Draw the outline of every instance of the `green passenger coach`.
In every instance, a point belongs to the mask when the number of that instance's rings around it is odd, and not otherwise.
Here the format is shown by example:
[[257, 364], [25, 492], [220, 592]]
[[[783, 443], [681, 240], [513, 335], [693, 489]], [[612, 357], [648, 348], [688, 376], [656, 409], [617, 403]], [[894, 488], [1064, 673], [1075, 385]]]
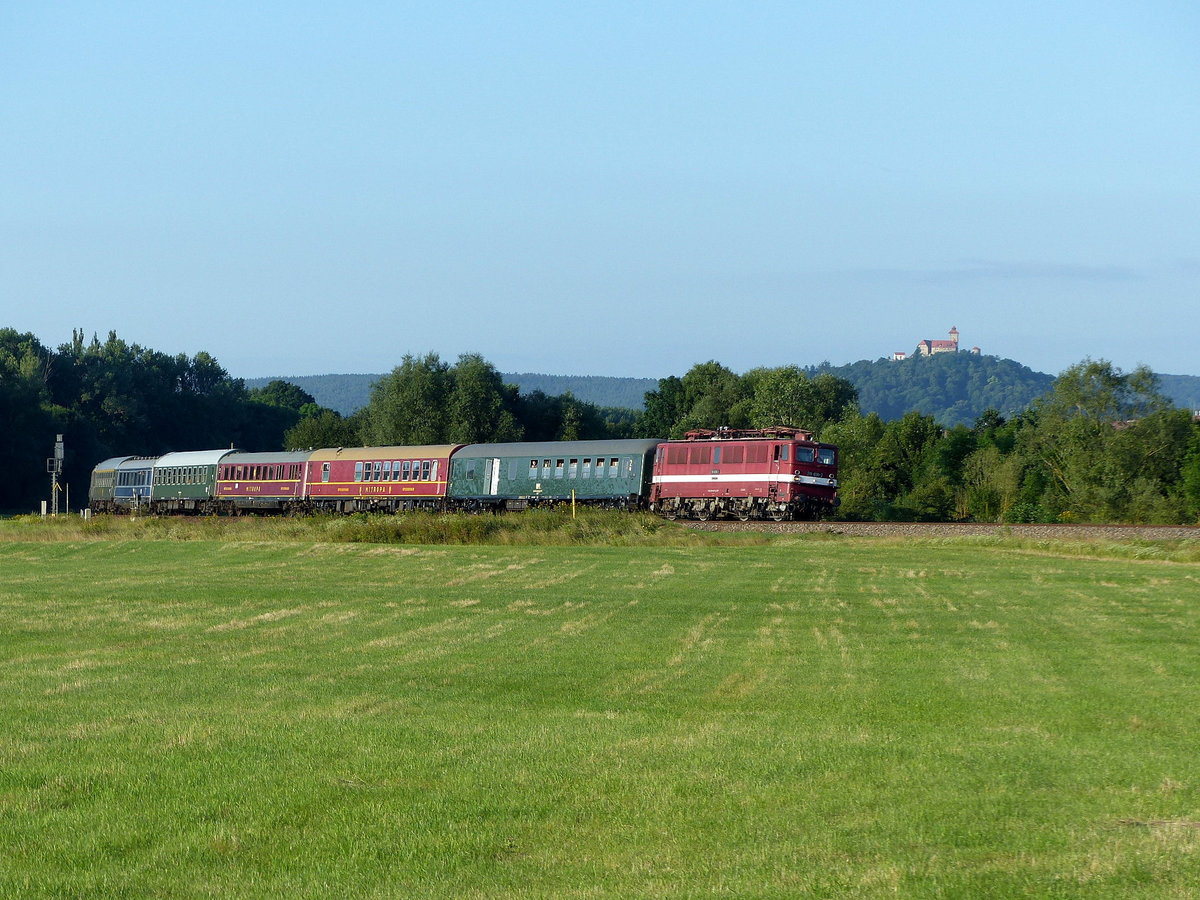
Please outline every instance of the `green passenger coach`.
[[223, 457], [231, 453], [232, 449], [167, 453], [154, 463], [152, 494], [153, 509], [156, 513], [175, 512], [191, 513], [208, 512], [213, 508], [218, 464]]
[[577, 500], [586, 504], [618, 508], [637, 507], [647, 492], [657, 440], [609, 440], [605, 441], [538, 442], [475, 444], [459, 449], [451, 458], [448, 497], [451, 506], [463, 508], [505, 508], [512, 509]]

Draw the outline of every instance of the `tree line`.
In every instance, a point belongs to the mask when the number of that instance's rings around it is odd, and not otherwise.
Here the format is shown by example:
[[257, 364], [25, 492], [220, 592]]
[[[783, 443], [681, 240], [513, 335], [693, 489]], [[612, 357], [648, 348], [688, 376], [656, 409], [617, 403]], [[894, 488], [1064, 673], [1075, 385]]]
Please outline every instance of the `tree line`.
[[463, 354], [452, 364], [435, 353], [409, 356], [374, 385], [369, 404], [348, 417], [318, 405], [305, 390], [280, 380], [250, 391], [206, 353], [172, 356], [125, 342], [111, 332], [104, 341], [75, 332], [71, 342], [52, 350], [30, 335], [0, 328], [0, 464], [12, 477], [0, 481], [0, 509], [31, 508], [48, 493], [43, 460], [51, 454], [54, 433], [65, 433], [69, 455], [64, 479], [74, 486], [77, 507], [95, 462], [116, 455], [158, 455], [175, 450], [233, 446], [253, 450], [302, 449], [317, 447], [627, 438], [679, 438], [695, 428], [795, 426], [840, 447], [840, 516], [851, 519], [1173, 523], [1200, 521], [1200, 429], [1188, 411], [1174, 408], [1148, 368], [1125, 373], [1105, 361], [1085, 360], [1064, 372], [1031, 404], [1014, 414], [988, 409], [971, 422], [946, 427], [931, 415], [911, 409], [891, 419], [863, 410], [855, 385], [827, 368], [763, 367], [739, 374], [712, 360], [659, 381], [640, 411], [599, 407], [568, 394], [522, 393], [479, 354]]
[[805, 370], [794, 366], [753, 370], [740, 376], [714, 361], [696, 365], [684, 377], [661, 379], [658, 390], [647, 394], [646, 410], [634, 429], [639, 435], [680, 437], [693, 427], [754, 427], [782, 424], [810, 429], [820, 440], [839, 446], [839, 516], [847, 519], [916, 521], [1196, 523], [1200, 518], [1200, 427], [1189, 410], [1175, 408], [1160, 390], [1157, 377], [1145, 366], [1126, 374], [1107, 361], [1087, 359], [1071, 367], [1051, 382], [1048, 390], [1013, 416], [988, 408], [972, 422], [945, 427], [934, 416], [911, 410], [890, 420], [861, 410], [858, 392], [849, 381], [820, 368]]

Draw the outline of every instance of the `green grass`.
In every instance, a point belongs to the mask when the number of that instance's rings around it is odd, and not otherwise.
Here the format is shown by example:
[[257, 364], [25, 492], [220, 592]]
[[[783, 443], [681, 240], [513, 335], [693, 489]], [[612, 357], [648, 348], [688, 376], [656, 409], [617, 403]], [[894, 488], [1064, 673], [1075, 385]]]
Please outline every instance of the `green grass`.
[[1191, 897], [1200, 881], [1200, 652], [1200, 565], [1166, 559], [1131, 559], [1068, 545], [1027, 547], [1004, 541], [777, 540], [732, 547], [663, 534], [637, 538], [667, 546], [461, 546], [265, 541], [195, 531], [166, 541], [93, 534], [17, 540], [6, 522], [0, 555], [0, 897], [24, 897]]
[[0, 541], [125, 540], [150, 540], [301, 541], [344, 543], [515, 545], [693, 546], [766, 544], [770, 538], [762, 534], [708, 534], [692, 531], [648, 513], [626, 513], [580, 508], [574, 517], [568, 506], [506, 515], [439, 514], [414, 512], [397, 515], [374, 514], [290, 517], [196, 517], [97, 516], [87, 521], [75, 515], [52, 518], [25, 516], [0, 522]]

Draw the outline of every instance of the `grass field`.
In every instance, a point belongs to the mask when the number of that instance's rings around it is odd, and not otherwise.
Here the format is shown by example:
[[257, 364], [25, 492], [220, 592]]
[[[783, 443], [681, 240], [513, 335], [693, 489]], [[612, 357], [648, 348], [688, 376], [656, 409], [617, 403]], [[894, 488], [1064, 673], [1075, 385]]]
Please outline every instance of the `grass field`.
[[989, 541], [900, 542], [865, 539], [788, 539], [729, 546], [680, 540], [681, 546], [421, 546], [211, 539], [20, 539], [10, 525], [0, 532], [0, 897], [1193, 897], [1200, 882], [1200, 564]]

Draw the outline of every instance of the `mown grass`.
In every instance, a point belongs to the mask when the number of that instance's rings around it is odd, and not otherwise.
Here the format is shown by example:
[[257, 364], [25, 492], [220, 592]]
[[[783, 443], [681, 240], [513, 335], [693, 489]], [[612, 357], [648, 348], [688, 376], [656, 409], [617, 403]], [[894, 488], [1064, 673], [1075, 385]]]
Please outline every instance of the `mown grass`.
[[736, 546], [436, 546], [252, 540], [223, 539], [2, 541], [0, 552], [0, 896], [145, 897], [696, 897], [1191, 897], [1200, 879], [1200, 781], [1195, 744], [1200, 705], [1200, 567], [1186, 562], [1101, 558], [983, 543], [825, 539]]

